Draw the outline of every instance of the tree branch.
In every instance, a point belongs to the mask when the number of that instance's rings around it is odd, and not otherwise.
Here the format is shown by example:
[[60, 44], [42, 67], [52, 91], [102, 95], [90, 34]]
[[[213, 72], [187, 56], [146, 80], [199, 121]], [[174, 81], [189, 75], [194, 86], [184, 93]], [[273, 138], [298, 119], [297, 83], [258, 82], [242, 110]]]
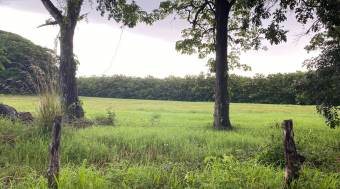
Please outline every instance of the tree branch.
[[57, 8], [55, 7], [53, 3], [49, 0], [41, 0], [41, 2], [42, 2], [44, 6], [50, 14], [55, 20], [58, 24], [61, 24], [63, 19], [63, 17], [61, 11]]
[[237, 0], [230, 0], [226, 1], [229, 2], [229, 7], [233, 6], [236, 1]]
[[306, 2], [306, 0], [300, 0], [305, 4], [305, 6], [314, 8], [318, 8], [321, 7], [317, 5], [313, 5]]
[[[40, 28], [46, 26], [57, 25], [58, 23], [58, 22], [51, 19], [47, 19], [45, 23], [38, 26], [37, 28]], [[86, 13], [81, 15], [80, 15], [77, 20], [78, 21], [80, 21], [87, 18], [88, 13]]]
[[45, 23], [38, 26], [37, 28], [40, 28], [45, 26], [56, 25], [58, 24], [58, 22], [51, 19], [48, 19], [48, 21], [47, 19]]

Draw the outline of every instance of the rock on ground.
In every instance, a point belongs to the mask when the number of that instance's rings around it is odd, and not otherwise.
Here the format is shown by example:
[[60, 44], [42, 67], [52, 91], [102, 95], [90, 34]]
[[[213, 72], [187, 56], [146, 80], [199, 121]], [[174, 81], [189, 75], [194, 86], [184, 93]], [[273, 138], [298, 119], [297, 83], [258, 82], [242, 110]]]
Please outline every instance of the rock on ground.
[[18, 117], [18, 113], [15, 108], [12, 107], [4, 104], [0, 104], [0, 117], [3, 117], [11, 119], [17, 119]]
[[34, 119], [31, 113], [29, 112], [19, 112], [14, 108], [10, 106], [4, 104], [0, 104], [0, 117], [9, 118], [7, 119], [15, 120], [19, 120], [25, 123], [32, 123]]
[[26, 123], [32, 123], [34, 119], [31, 113], [29, 112], [19, 112], [18, 115], [18, 119]]

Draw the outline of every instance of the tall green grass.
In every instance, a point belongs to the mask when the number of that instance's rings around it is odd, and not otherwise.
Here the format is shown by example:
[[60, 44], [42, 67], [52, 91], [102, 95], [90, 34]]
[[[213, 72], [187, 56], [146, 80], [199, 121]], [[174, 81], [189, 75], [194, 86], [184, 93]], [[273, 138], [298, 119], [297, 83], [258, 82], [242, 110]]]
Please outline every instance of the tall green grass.
[[[295, 136], [298, 149], [306, 158], [300, 178], [294, 185], [295, 188], [340, 188], [340, 165], [339, 161], [340, 153], [340, 129], [332, 130], [325, 126], [322, 119], [315, 112], [314, 107], [309, 106], [247, 104], [232, 104], [232, 119], [235, 129], [229, 132], [216, 131], [212, 129], [212, 103], [130, 100], [91, 98], [82, 98], [88, 117], [93, 118], [106, 115], [108, 108], [116, 113], [116, 127], [107, 127], [97, 126], [81, 129], [64, 126], [62, 135], [61, 174], [59, 182], [60, 188], [283, 188], [283, 174], [282, 131], [276, 124], [284, 119], [293, 118], [295, 125]], [[47, 166], [49, 137], [41, 134], [37, 126], [27, 126], [5, 120], [0, 120], [0, 188], [46, 188], [47, 184], [45, 177]], [[2, 101], [23, 111], [32, 111], [37, 115], [38, 98], [34, 97], [0, 96]]]
[[60, 102], [60, 97], [53, 89], [52, 91], [46, 92], [39, 94], [39, 104], [37, 114], [37, 122], [43, 130], [47, 131], [51, 131], [52, 129], [53, 120], [58, 116], [62, 116], [62, 110]]

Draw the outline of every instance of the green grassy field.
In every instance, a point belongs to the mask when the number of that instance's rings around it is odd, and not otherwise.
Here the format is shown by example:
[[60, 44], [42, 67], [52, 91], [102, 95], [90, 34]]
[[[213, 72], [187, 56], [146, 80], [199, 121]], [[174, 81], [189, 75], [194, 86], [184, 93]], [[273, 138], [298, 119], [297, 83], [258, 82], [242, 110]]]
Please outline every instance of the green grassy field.
[[[231, 104], [231, 118], [235, 129], [231, 131], [216, 131], [212, 129], [212, 115], [213, 103], [110, 99], [82, 97], [87, 117], [91, 119], [105, 115], [109, 109], [115, 112], [117, 119], [116, 126], [96, 126], [83, 129], [77, 129], [69, 127], [63, 128], [61, 162], [62, 168], [59, 183], [60, 188], [197, 188], [283, 188], [283, 176], [282, 129], [276, 125], [285, 119], [294, 119], [295, 137], [299, 152], [307, 158], [302, 170], [300, 178], [294, 185], [295, 188], [340, 188], [340, 129], [333, 130], [326, 127], [321, 117], [316, 113], [313, 106], [248, 104]], [[39, 127], [23, 125], [0, 119], [0, 188], [46, 188], [47, 182], [44, 177], [47, 169], [49, 137], [40, 133]], [[10, 104], [21, 111], [28, 111], [37, 112], [38, 97], [0, 96], [0, 103]]]

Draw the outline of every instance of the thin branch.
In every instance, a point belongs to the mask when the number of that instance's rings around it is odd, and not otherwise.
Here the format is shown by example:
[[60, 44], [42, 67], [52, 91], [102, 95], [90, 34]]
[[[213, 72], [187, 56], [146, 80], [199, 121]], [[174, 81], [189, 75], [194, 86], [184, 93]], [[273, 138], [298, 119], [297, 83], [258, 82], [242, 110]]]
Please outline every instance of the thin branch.
[[45, 23], [38, 26], [37, 28], [40, 28], [45, 26], [58, 25], [58, 22], [50, 19], [48, 21], [47, 19]]
[[83, 14], [78, 17], [78, 21], [80, 21], [87, 18], [87, 17], [89, 13], [84, 13], [86, 14]]
[[199, 16], [202, 11], [206, 8], [209, 3], [207, 0], [203, 5], [200, 6], [195, 15], [194, 20], [190, 23], [192, 23], [194, 29], [196, 27]]
[[212, 11], [215, 15], [216, 12], [215, 10], [215, 6], [214, 2], [207, 0], [204, 1], [207, 3], [209, 4], [207, 4], [211, 12]]

